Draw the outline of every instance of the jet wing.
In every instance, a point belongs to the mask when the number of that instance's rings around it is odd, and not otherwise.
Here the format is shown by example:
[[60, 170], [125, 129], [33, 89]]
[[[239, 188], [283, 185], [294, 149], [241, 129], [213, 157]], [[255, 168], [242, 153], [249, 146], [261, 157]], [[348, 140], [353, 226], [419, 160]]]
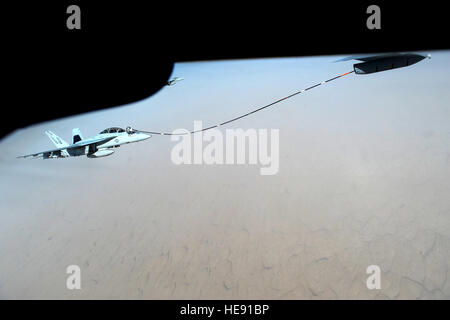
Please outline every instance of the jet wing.
[[403, 54], [401, 53], [386, 53], [384, 54], [371, 54], [365, 55], [351, 56], [347, 57], [334, 61], [335, 62], [339, 62], [352, 60], [369, 61], [382, 58], [393, 57], [400, 56]]
[[61, 154], [61, 151], [66, 150], [78, 148], [88, 146], [94, 144], [102, 144], [107, 142], [115, 138], [115, 136], [111, 136], [111, 137], [92, 139], [83, 140], [77, 143], [64, 147], [50, 150], [26, 155], [19, 156], [16, 158], [26, 158], [31, 157], [35, 158], [43, 156], [46, 154], [50, 155], [53, 154]]

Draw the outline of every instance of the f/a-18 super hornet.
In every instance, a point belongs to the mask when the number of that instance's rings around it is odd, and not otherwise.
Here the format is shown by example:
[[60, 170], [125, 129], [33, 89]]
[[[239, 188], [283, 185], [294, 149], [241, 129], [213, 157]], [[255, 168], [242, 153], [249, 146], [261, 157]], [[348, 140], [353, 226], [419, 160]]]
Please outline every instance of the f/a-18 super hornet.
[[112, 127], [104, 130], [94, 137], [84, 139], [78, 127], [72, 130], [72, 144], [68, 143], [49, 130], [45, 132], [47, 135], [57, 148], [52, 150], [45, 151], [17, 157], [20, 158], [27, 158], [27, 157], [48, 159], [53, 158], [63, 158], [86, 155], [89, 158], [96, 158], [108, 156], [115, 152], [113, 149], [118, 147], [121, 145], [145, 140], [151, 137], [151, 134], [147, 134], [135, 131], [128, 126], [126, 130], [116, 127]]
[[178, 82], [184, 80], [184, 78], [177, 77], [173, 77], [175, 78], [170, 79], [167, 83], [166, 85], [168, 86], [172, 86]]

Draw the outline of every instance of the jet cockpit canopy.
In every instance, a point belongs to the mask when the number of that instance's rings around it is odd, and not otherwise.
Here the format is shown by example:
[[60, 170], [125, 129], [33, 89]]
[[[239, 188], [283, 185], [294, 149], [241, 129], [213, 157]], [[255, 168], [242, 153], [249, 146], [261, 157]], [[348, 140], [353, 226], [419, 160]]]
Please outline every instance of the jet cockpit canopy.
[[117, 127], [111, 127], [106, 129], [101, 132], [100, 133], [100, 134], [113, 133], [118, 133], [125, 132], [125, 130], [121, 128]]

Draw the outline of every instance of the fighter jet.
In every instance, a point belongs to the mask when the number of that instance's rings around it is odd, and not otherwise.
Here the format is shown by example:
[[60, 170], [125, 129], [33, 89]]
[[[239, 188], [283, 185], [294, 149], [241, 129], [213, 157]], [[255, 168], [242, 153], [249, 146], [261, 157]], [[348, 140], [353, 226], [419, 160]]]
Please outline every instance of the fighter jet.
[[417, 53], [385, 53], [387, 54], [370, 55], [352, 56], [348, 57], [335, 61], [336, 62], [355, 60], [364, 61], [361, 63], [354, 64], [354, 72], [357, 74], [368, 74], [378, 72], [409, 66], [414, 64], [426, 58], [431, 58], [431, 54], [425, 55]]
[[176, 77], [173, 78], [167, 82], [167, 86], [171, 86], [182, 80], [184, 80], [184, 78]]
[[57, 149], [50, 150], [17, 157], [20, 158], [28, 158], [26, 157], [47, 159], [56, 158], [63, 158], [86, 155], [89, 158], [96, 158], [108, 156], [114, 153], [114, 148], [120, 147], [120, 145], [125, 144], [142, 141], [151, 137], [151, 134], [148, 134], [137, 132], [130, 127], [124, 129], [116, 127], [112, 127], [101, 131], [98, 135], [84, 140], [78, 127], [72, 130], [72, 144], [69, 144], [57, 135], [50, 131], [45, 132], [47, 135], [57, 148]]

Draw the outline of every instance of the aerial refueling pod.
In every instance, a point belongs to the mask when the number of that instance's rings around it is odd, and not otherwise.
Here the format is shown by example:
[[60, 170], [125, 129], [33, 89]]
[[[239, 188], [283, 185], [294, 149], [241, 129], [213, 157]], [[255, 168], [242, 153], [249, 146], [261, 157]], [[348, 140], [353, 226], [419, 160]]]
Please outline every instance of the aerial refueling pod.
[[394, 53], [390, 54], [384, 54], [372, 56], [368, 56], [348, 57], [337, 61], [358, 60], [365, 62], [355, 64], [353, 65], [355, 74], [367, 74], [389, 70], [408, 66], [412, 65], [422, 60], [427, 57], [430, 58], [430, 55], [425, 56], [425, 55], [414, 53]]
[[354, 64], [354, 70], [356, 74], [367, 74], [399, 68], [412, 65], [424, 59], [426, 57], [421, 55], [415, 54], [404, 54], [406, 55], [392, 57], [382, 58], [356, 64]]

